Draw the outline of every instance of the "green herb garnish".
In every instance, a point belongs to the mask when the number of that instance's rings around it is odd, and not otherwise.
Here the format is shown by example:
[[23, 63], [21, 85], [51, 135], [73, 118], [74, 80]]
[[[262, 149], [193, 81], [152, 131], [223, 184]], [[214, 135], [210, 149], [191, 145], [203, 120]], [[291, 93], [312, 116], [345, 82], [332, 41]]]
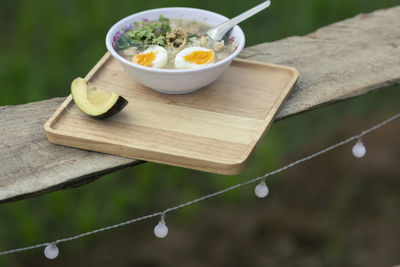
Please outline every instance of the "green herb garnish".
[[134, 23], [135, 28], [126, 32], [123, 36], [121, 36], [116, 47], [118, 51], [119, 50], [123, 50], [127, 48], [132, 46], [136, 46], [140, 48], [146, 48], [150, 45], [166, 46], [166, 33], [171, 30], [169, 23], [169, 19], [164, 17], [161, 14], [158, 21], [148, 22], [142, 21], [142, 26], [137, 22]]
[[197, 37], [197, 34], [191, 34], [187, 36], [188, 39], [192, 38]]

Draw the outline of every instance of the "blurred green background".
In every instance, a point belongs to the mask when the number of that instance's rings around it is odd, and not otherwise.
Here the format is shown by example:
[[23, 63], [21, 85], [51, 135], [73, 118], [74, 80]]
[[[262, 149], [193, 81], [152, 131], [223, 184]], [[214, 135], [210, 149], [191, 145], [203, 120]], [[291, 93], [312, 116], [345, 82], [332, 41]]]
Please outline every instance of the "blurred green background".
[[[397, 86], [384, 90], [275, 123], [257, 149], [243, 173], [237, 176], [221, 176], [156, 164], [148, 163], [108, 175], [89, 185], [71, 190], [57, 192], [31, 199], [0, 205], [0, 250], [4, 250], [49, 241], [115, 223], [162, 209], [262, 174], [302, 155], [316, 139], [335, 140], [346, 119], [354, 122], [354, 130], [358, 131], [356, 120], [366, 120], [371, 125], [377, 122], [367, 120], [378, 113], [384, 117], [394, 113], [398, 107], [399, 91]], [[136, 12], [153, 8], [172, 6], [184, 6], [208, 9], [231, 17], [259, 3], [255, 0], [206, 0], [202, 1], [156, 0], [142, 1], [80, 0], [60, 1], [42, 0], [36, 1], [2, 0], [0, 14], [2, 30], [0, 46], [0, 74], [1, 90], [0, 105], [14, 105], [68, 95], [70, 82], [77, 76], [84, 76], [106, 51], [104, 40], [106, 33], [110, 26], [121, 18]], [[367, 1], [363, 0], [343, 0], [327, 1], [315, 0], [303, 1], [275, 0], [269, 9], [241, 24], [247, 39], [246, 46], [277, 40], [290, 36], [306, 34], [331, 23], [364, 13], [397, 5], [399, 1], [393, 0]], [[82, 255], [91, 245], [101, 242], [114, 232], [107, 233], [75, 241], [61, 250], [65, 257], [73, 258], [77, 254]], [[0, 266], [24, 266], [33, 259], [31, 266], [44, 266], [38, 263], [42, 253], [40, 249], [32, 252], [0, 257]], [[223, 195], [217, 201], [222, 207], [255, 202], [251, 187]], [[205, 209], [212, 205], [205, 202], [184, 209], [175, 215], [175, 220], [182, 224], [190, 224]], [[272, 184], [277, 187], [286, 180], [273, 179]], [[152, 236], [152, 229], [148, 228], [148, 235]], [[330, 145], [323, 141], [321, 145]]]

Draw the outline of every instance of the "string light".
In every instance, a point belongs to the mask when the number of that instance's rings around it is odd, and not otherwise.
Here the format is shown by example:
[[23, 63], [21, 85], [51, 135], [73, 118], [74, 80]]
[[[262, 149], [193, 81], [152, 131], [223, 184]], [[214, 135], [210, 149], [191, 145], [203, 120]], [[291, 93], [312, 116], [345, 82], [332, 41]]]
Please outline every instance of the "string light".
[[168, 232], [168, 227], [166, 226], [165, 219], [165, 214], [164, 212], [161, 216], [161, 219], [157, 225], [155, 226], [154, 231], [155, 236], [159, 238], [165, 238], [167, 236]]
[[360, 138], [357, 142], [353, 147], [352, 150], [352, 154], [353, 152], [354, 157], [359, 158], [360, 158], [364, 157], [366, 153], [366, 149], [363, 143]]
[[254, 192], [255, 190], [255, 195], [260, 198], [264, 198], [268, 195], [269, 191], [269, 189], [265, 182], [265, 179], [264, 179], [255, 187]]
[[162, 212], [158, 212], [126, 221], [113, 225], [101, 228], [73, 236], [57, 240], [51, 243], [43, 243], [25, 247], [0, 252], [0, 255], [5, 255], [38, 248], [45, 247], [44, 252], [45, 256], [50, 259], [54, 259], [59, 255], [59, 250], [57, 244], [70, 241], [101, 232], [106, 231], [144, 220], [152, 218], [152, 217], [161, 216], [161, 219], [154, 229], [154, 233], [157, 237], [162, 238], [166, 237], [168, 233], [168, 228], [165, 222], [165, 214], [172, 211], [185, 207], [210, 198], [220, 195], [224, 193], [248, 184], [259, 182], [255, 189], [255, 194], [259, 197], [263, 197], [267, 196], [269, 191], [265, 181], [267, 177], [274, 175], [299, 164], [321, 155], [343, 145], [355, 140], [359, 140], [353, 147], [353, 155], [357, 157], [363, 157], [367, 151], [361, 141], [361, 137], [400, 117], [400, 113], [395, 115], [368, 129], [358, 134], [340, 142], [330, 146], [315, 153], [300, 159], [276, 170], [263, 175], [243, 182], [213, 193], [203, 196], [193, 200], [167, 209]]
[[59, 252], [59, 250], [55, 243], [54, 243], [47, 245], [44, 250], [44, 255], [49, 259], [54, 259], [58, 256]]

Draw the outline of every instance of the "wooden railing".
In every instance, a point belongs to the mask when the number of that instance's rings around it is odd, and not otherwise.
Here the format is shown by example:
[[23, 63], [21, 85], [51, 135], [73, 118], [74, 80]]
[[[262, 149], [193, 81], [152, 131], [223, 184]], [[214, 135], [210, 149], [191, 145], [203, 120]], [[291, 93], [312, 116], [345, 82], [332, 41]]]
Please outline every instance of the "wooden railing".
[[[392, 85], [400, 83], [400, 29], [399, 24], [400, 6], [367, 14], [362, 14], [350, 19], [333, 24], [301, 37], [296, 36], [273, 42], [245, 48], [239, 57], [247, 59], [292, 66], [300, 70], [300, 77], [296, 87], [277, 115], [278, 120], [306, 111]], [[142, 161], [53, 145], [47, 141], [43, 128], [44, 123], [65, 98], [55, 98], [38, 102], [15, 106], [0, 106], [0, 202], [16, 200], [71, 187], [80, 186], [119, 169], [138, 164]]]

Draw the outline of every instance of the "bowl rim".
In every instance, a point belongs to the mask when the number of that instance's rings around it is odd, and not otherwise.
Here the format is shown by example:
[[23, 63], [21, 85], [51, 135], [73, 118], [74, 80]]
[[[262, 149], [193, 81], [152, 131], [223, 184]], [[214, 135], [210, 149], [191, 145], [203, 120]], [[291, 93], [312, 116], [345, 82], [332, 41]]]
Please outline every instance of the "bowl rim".
[[184, 73], [197, 72], [211, 69], [216, 68], [227, 63], [228, 61], [232, 61], [241, 51], [244, 47], [245, 41], [245, 36], [242, 29], [237, 25], [232, 28], [238, 31], [239, 42], [238, 43], [235, 51], [227, 57], [218, 62], [217, 63], [192, 69], [161, 69], [142, 66], [131, 62], [118, 54], [114, 48], [112, 44], [113, 36], [112, 32], [122, 27], [119, 25], [128, 23], [133, 17], [144, 15], [155, 12], [178, 9], [189, 10], [197, 12], [208, 13], [219, 16], [223, 19], [228, 20], [228, 18], [222, 15], [215, 12], [203, 9], [184, 7], [168, 7], [166, 8], [159, 8], [146, 10], [132, 14], [128, 16], [123, 18], [114, 24], [108, 31], [106, 37], [106, 46], [111, 55], [122, 63], [129, 65], [129, 66], [140, 70], [158, 73]]

